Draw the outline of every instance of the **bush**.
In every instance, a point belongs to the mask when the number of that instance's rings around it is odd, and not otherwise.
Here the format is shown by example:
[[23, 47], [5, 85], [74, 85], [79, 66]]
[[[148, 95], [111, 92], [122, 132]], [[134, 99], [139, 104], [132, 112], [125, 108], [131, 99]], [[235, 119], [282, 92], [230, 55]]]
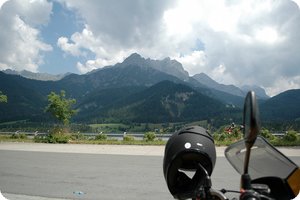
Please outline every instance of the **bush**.
[[36, 142], [53, 143], [68, 143], [70, 141], [71, 137], [72, 136], [65, 131], [67, 130], [59, 127], [56, 127], [52, 129], [48, 135], [38, 135], [34, 137], [34, 141]]
[[56, 132], [58, 133], [50, 134], [48, 136], [48, 143], [68, 143], [71, 138], [71, 136], [69, 134], [61, 132]]
[[284, 135], [283, 140], [291, 142], [297, 141], [298, 137], [297, 132], [292, 130], [290, 131], [289, 131]]
[[241, 132], [242, 131], [236, 128], [234, 130], [233, 128], [232, 134], [230, 136], [231, 139], [239, 140], [243, 138], [243, 133]]
[[86, 136], [81, 133], [77, 132], [79, 133], [74, 133], [71, 135], [71, 139], [74, 140], [82, 140], [86, 139]]
[[220, 133], [222, 134], [218, 134], [216, 137], [216, 140], [221, 141], [225, 141], [227, 138], [227, 134], [225, 133]]
[[10, 136], [11, 138], [12, 139], [27, 139], [27, 135], [23, 133], [14, 133]]
[[214, 140], [223, 142], [224, 141], [232, 142], [237, 141], [241, 139], [242, 139], [243, 135], [242, 130], [241, 131], [240, 127], [234, 126], [235, 127], [222, 126], [224, 127], [220, 127], [216, 132], [214, 132], [213, 136]]
[[262, 130], [261, 128], [260, 135], [269, 140], [274, 140], [275, 138], [275, 136], [270, 133], [269, 130], [263, 128]]
[[123, 137], [123, 141], [134, 141], [135, 140], [134, 136], [130, 135], [124, 135]]
[[151, 140], [151, 142], [155, 140], [156, 138], [156, 134], [153, 132], [147, 132], [146, 134], [145, 132], [143, 139], [148, 142], [150, 142]]
[[95, 140], [99, 140], [104, 141], [108, 139], [106, 138], [108, 138], [106, 134], [101, 133], [99, 134], [95, 137]]
[[48, 143], [48, 135], [38, 135], [34, 136], [34, 142], [39, 143]]

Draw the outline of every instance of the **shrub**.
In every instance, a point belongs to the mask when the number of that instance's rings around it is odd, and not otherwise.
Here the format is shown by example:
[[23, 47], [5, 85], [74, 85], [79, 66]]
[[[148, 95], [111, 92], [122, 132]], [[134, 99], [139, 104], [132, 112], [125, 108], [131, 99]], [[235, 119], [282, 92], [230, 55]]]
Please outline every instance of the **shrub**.
[[134, 139], [135, 141], [134, 136], [130, 135], [124, 135], [123, 137], [123, 141], [134, 141]]
[[239, 127], [235, 126], [234, 127], [230, 127], [222, 126], [224, 127], [220, 127], [216, 132], [214, 132], [213, 136], [214, 140], [219, 141], [228, 141], [232, 142], [240, 140], [243, 136], [242, 131]]
[[217, 140], [219, 141], [223, 141], [227, 139], [227, 137], [226, 133], [220, 133], [222, 134], [218, 134]]
[[156, 134], [153, 132], [147, 132], [146, 134], [145, 132], [143, 139], [148, 142], [153, 141], [156, 139]]
[[284, 135], [283, 140], [291, 142], [296, 141], [297, 141], [298, 137], [297, 132], [292, 130], [289, 131]]
[[13, 139], [27, 139], [27, 135], [23, 133], [13, 133], [10, 137]]
[[240, 140], [243, 136], [242, 132], [240, 132], [242, 131], [236, 128], [234, 130], [233, 128], [232, 135], [231, 133], [230, 138], [237, 140]]
[[263, 128], [263, 130], [262, 128], [260, 132], [261, 136], [262, 136], [267, 139], [270, 140], [274, 140], [275, 138], [275, 136], [270, 133], [269, 130]]
[[67, 133], [66, 134], [66, 129], [60, 128], [61, 127], [56, 127], [52, 129], [48, 135], [38, 135], [34, 137], [34, 141], [37, 142], [54, 143], [68, 143], [71, 138], [71, 135]]
[[74, 140], [82, 140], [86, 139], [86, 136], [81, 133], [77, 132], [79, 133], [74, 133], [71, 135], [71, 139]]
[[95, 137], [95, 140], [99, 140], [104, 141], [108, 139], [106, 138], [108, 138], [106, 134], [101, 133], [99, 134]]
[[58, 133], [50, 134], [49, 134], [48, 138], [48, 142], [51, 143], [68, 143], [71, 138], [71, 136], [69, 134], [60, 132], [56, 132]]
[[39, 143], [48, 143], [48, 135], [38, 135], [34, 136], [34, 140], [33, 138], [34, 142]]

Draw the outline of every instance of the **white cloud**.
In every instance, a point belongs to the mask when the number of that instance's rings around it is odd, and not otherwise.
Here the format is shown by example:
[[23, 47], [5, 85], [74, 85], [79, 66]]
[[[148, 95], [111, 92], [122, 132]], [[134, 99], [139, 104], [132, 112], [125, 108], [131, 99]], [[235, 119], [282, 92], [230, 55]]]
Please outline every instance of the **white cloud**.
[[[84, 21], [85, 27], [71, 35], [59, 35], [56, 45], [66, 54], [78, 59], [77, 68], [82, 73], [121, 61], [131, 53], [138, 52], [143, 56], [158, 59], [170, 57], [181, 62], [188, 72], [192, 75], [196, 73], [205, 72], [213, 78], [226, 84], [255, 84], [265, 87], [270, 95], [275, 94], [286, 89], [299, 87], [300, 66], [299, 47], [300, 17], [299, 0], [290, 1], [286, 0], [248, 0], [234, 1], [230, 0], [210, 1], [186, 0], [167, 1], [155, 0], [150, 1], [146, 0], [133, 1], [129, 0], [99, 0], [82, 1], [78, 0], [60, 0], [57, 2], [66, 3], [63, 7], [69, 9], [78, 15], [80, 20]], [[45, 0], [0, 0], [0, 69], [11, 68], [19, 70], [23, 69], [37, 71], [39, 65], [43, 63], [43, 52], [52, 50], [51, 46], [43, 42], [40, 30], [41, 26], [47, 26], [52, 12], [52, 3]]]
[[190, 75], [192, 75], [203, 72], [208, 72], [206, 60], [207, 59], [204, 51], [196, 51], [198, 50], [194, 51], [190, 54], [179, 57], [175, 57], [172, 59], [175, 59], [181, 63], [185, 68], [186, 70], [190, 72]]
[[9, 0], [0, 0], [0, 8], [1, 8], [3, 4], [7, 2]]
[[109, 58], [109, 59], [102, 58], [98, 58], [94, 60], [87, 60], [85, 64], [83, 64], [80, 62], [78, 62], [76, 66], [78, 70], [82, 73], [86, 73], [95, 69], [101, 68], [105, 66], [113, 65], [124, 60], [125, 57], [128, 56], [127, 53], [121, 51], [119, 54], [114, 54], [114, 56]]
[[[77, 13], [85, 20], [86, 26], [81, 32], [74, 33], [70, 38], [61, 37], [58, 41], [58, 46], [67, 53], [76, 56], [87, 56], [86, 63], [78, 63], [77, 67], [83, 72], [118, 62], [133, 52], [137, 52], [146, 57], [157, 59], [168, 57], [174, 58], [181, 62], [191, 75], [197, 73], [204, 72], [219, 81], [226, 84], [254, 84], [266, 87], [270, 95], [289, 88], [297, 87], [300, 73], [300, 57], [298, 56], [300, 39], [299, 35], [300, 29], [300, 9], [294, 2], [286, 0], [275, 0], [213, 1], [182, 0], [172, 1], [147, 0], [141, 1], [125, 1], [117, 2], [113, 0], [101, 1], [73, 1], [66, 0], [66, 5]], [[288, 80], [293, 81], [285, 84], [276, 84], [278, 79], [280, 83]], [[94, 60], [84, 54], [88, 53], [94, 54]], [[198, 46], [199, 40], [202, 45]]]
[[114, 64], [121, 61], [131, 53], [135, 52], [128, 50], [130, 49], [125, 50], [119, 47], [114, 47], [104, 42], [101, 36], [95, 36], [88, 26], [86, 26], [81, 33], [77, 32], [72, 35], [70, 40], [65, 37], [60, 37], [57, 42], [57, 44], [64, 52], [73, 56], [82, 57], [88, 57], [91, 53], [95, 55], [95, 59], [93, 60], [89, 59], [83, 64], [80, 62], [77, 63], [77, 68], [81, 73], [85, 73], [95, 69]]
[[235, 84], [237, 84], [236, 79], [237, 78], [232, 77], [232, 75], [228, 70], [225, 65], [222, 64], [217, 67], [213, 69], [214, 70], [208, 73], [208, 74], [211, 78], [220, 83], [231, 84], [237, 85]]
[[38, 65], [43, 63], [43, 58], [41, 54], [42, 51], [48, 51], [53, 50], [51, 46], [42, 42], [39, 35], [39, 30], [34, 27], [48, 22], [51, 11], [52, 4], [45, 1], [34, 1], [12, 0], [2, 5], [0, 12], [0, 44], [1, 42], [0, 51], [0, 69], [6, 69], [8, 68], [18, 70], [22, 70], [24, 69], [32, 71], [37, 71]]
[[256, 30], [255, 35], [255, 39], [256, 39], [261, 42], [264, 42], [269, 44], [273, 44], [282, 40], [278, 34], [278, 32], [274, 29], [270, 27], [263, 27], [263, 28]]
[[293, 0], [298, 6], [299, 8], [300, 6], [300, 0]]
[[299, 89], [300, 87], [300, 76], [296, 76], [292, 79], [285, 77], [281, 77], [275, 81], [274, 80], [274, 85], [271, 86], [273, 87], [266, 87], [266, 92], [272, 96], [273, 96], [283, 91], [291, 89]]
[[75, 43], [69, 43], [69, 42], [68, 38], [64, 37], [60, 37], [57, 42], [57, 45], [64, 51], [74, 56], [79, 56], [81, 53], [79, 47], [78, 47], [79, 45]]
[[[211, 6], [209, 2], [206, 6], [199, 7], [195, 4], [197, 12], [201, 13], [197, 20], [193, 19], [185, 22], [193, 24], [193, 32], [197, 32], [197, 36], [205, 46], [204, 52], [206, 59], [206, 66], [198, 65], [202, 70], [218, 81], [228, 84], [234, 83], [239, 85], [248, 84], [256, 84], [268, 88], [277, 88], [277, 91], [283, 91], [289, 87], [292, 88], [297, 87], [297, 85], [286, 84], [287, 88], [280, 84], [276, 85], [275, 82], [284, 77], [297, 82], [294, 76], [300, 74], [300, 70], [299, 66], [300, 62], [299, 58], [296, 54], [299, 49], [300, 38], [296, 34], [299, 30], [299, 10], [291, 1], [236, 1], [232, 5], [227, 2], [220, 2], [216, 10], [210, 11], [215, 8]], [[223, 66], [227, 69], [223, 72], [218, 70], [219, 66]], [[193, 74], [196, 69], [187, 67], [188, 71]], [[270, 96], [275, 94], [268, 89]], [[189, 37], [194, 37], [194, 35], [189, 35]]]
[[[80, 14], [80, 17], [86, 20], [86, 27], [80, 32], [75, 32], [69, 40], [63, 36], [58, 40], [57, 45], [64, 51], [69, 54], [76, 56], [84, 56], [88, 57], [85, 64], [78, 62], [77, 67], [82, 73], [90, 69], [99, 68], [109, 64], [114, 64], [121, 61], [132, 53], [137, 52], [147, 57], [156, 58], [164, 58], [170, 51], [166, 50], [165, 44], [170, 42], [165, 38], [161, 39], [161, 35], [163, 31], [161, 23], [163, 13], [168, 1], [162, 2], [157, 0], [153, 1], [133, 1], [129, 0], [119, 1], [97, 1], [91, 1], [86, 2], [78, 1], [65, 1], [67, 6], [71, 9]], [[89, 59], [91, 54], [94, 54], [94, 60]], [[157, 51], [158, 48], [162, 51]]]
[[95, 69], [101, 68], [101, 67], [106, 66], [117, 63], [111, 60], [107, 60], [99, 58], [100, 59], [93, 60], [89, 60], [85, 62], [87, 63], [83, 64], [79, 62], [77, 63], [77, 67], [80, 72], [82, 73], [86, 73]]

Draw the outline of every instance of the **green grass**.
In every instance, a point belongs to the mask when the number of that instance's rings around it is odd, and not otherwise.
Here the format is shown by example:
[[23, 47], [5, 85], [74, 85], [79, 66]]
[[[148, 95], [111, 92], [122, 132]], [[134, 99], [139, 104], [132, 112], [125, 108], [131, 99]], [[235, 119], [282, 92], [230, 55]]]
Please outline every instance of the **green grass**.
[[0, 135], [0, 142], [31, 142], [29, 143], [34, 142], [33, 139], [25, 138], [12, 138], [11, 135]]
[[287, 141], [283, 139], [276, 138], [276, 139], [269, 141], [272, 145], [277, 146], [300, 146], [300, 139], [298, 138], [297, 140], [293, 141]]

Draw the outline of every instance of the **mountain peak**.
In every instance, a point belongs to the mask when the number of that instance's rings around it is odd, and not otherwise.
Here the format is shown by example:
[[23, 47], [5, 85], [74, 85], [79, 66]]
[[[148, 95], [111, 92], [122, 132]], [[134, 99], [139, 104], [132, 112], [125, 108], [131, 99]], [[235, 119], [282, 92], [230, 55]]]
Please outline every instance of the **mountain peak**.
[[182, 64], [175, 60], [173, 60], [168, 57], [162, 60], [155, 60], [148, 58], [146, 59], [137, 53], [133, 53], [123, 61], [124, 62], [120, 65], [124, 67], [130, 65], [136, 65], [142, 67], [150, 67], [165, 73], [176, 77], [182, 80], [188, 80], [189, 76], [188, 72], [184, 70]]
[[205, 73], [201, 73], [193, 76], [193, 78], [202, 84], [207, 86], [207, 87], [211, 88], [237, 96], [241, 96], [242, 97], [244, 96], [244, 92], [239, 88], [233, 85], [227, 85], [221, 84], [217, 82], [212, 79], [207, 75]]
[[136, 65], [140, 67], [149, 67], [145, 58], [144, 58], [140, 55], [138, 53], [134, 53], [132, 54], [124, 60], [121, 64], [121, 66], [125, 67], [129, 65]]
[[12, 75], [19, 75], [25, 78], [30, 79], [45, 81], [56, 81], [61, 79], [70, 74], [71, 73], [61, 74], [54, 75], [46, 73], [33, 72], [26, 70], [18, 71], [10, 69], [5, 69], [7, 70], [3, 70], [4, 73]]
[[127, 63], [131, 64], [131, 62], [136, 62], [138, 60], [144, 60], [146, 59], [142, 58], [142, 56], [137, 53], [134, 53], [132, 54], [123, 61], [123, 63]]
[[210, 87], [215, 87], [219, 85], [218, 83], [211, 78], [206, 74], [202, 72], [203, 73], [196, 74], [192, 77], [202, 84], [207, 86]]
[[243, 85], [241, 88], [245, 93], [251, 90], [253, 90], [259, 98], [266, 99], [270, 98], [266, 93], [264, 89], [256, 85]]

